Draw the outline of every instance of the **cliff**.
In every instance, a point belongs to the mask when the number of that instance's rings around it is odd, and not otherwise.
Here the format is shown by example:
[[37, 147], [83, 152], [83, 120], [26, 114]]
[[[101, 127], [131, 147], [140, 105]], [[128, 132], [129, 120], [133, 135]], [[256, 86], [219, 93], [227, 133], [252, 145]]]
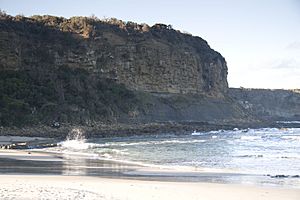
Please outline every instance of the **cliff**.
[[210, 121], [217, 122], [250, 120], [251, 118], [240, 105], [227, 96], [228, 89], [227, 78], [227, 67], [225, 59], [217, 52], [210, 48], [205, 40], [173, 29], [170, 25], [158, 24], [151, 27], [145, 24], [127, 23], [117, 19], [101, 20], [96, 18], [78, 17], [66, 18], [51, 16], [34, 16], [30, 17], [1, 15], [0, 22], [0, 126], [22, 126], [38, 124], [49, 124], [56, 122], [86, 125], [91, 126], [101, 123], [144, 123], [170, 121]]
[[115, 19], [105, 21], [84, 17], [75, 17], [68, 19], [51, 16], [34, 16], [30, 18], [3, 16], [1, 20], [0, 30], [1, 34], [1, 55], [0, 65], [1, 69], [31, 70], [35, 68], [41, 69], [67, 67], [74, 69], [80, 68], [92, 73], [96, 76], [114, 79], [119, 83], [124, 83], [129, 89], [163, 93], [199, 93], [217, 95], [227, 91], [227, 68], [225, 60], [219, 53], [211, 49], [205, 40], [187, 34], [183, 34], [163, 24], [157, 24], [151, 27], [145, 24], [141, 25], [130, 22], [125, 22]]
[[296, 121], [300, 120], [300, 90], [282, 90], [278, 89], [274, 90], [266, 89], [257, 89], [235, 88], [230, 88], [229, 91], [230, 96], [238, 102], [242, 107], [253, 115], [257, 118], [266, 120], [277, 121], [285, 120]]

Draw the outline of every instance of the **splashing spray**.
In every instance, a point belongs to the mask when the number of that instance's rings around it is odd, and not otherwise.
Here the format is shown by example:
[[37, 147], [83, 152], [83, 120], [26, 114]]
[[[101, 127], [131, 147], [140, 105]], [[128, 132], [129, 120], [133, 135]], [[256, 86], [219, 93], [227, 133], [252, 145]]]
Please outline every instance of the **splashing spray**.
[[84, 143], [85, 139], [84, 132], [79, 128], [75, 128], [71, 130], [68, 134], [66, 138], [66, 140], [70, 140], [83, 141]]
[[84, 131], [83, 131], [79, 128], [73, 128], [69, 133], [66, 138], [66, 141], [61, 142], [59, 145], [65, 148], [69, 149], [78, 150], [87, 149], [89, 148], [89, 144], [87, 143], [86, 142]]

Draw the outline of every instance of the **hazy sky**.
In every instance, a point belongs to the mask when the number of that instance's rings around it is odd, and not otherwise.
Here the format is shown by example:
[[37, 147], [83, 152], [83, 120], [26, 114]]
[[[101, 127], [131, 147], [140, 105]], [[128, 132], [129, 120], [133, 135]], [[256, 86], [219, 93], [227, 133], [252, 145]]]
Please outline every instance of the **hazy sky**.
[[172, 24], [173, 28], [188, 32], [207, 40], [211, 47], [221, 53], [225, 58], [227, 62], [229, 70], [228, 79], [230, 87], [279, 88], [300, 88], [300, 0], [179, 0], [149, 0], [145, 1], [141, 0], [106, 0], [0, 0], [0, 8], [8, 13], [12, 15], [21, 14], [28, 16], [36, 14], [47, 14], [67, 17], [74, 16], [90, 16], [94, 14], [100, 18], [105, 17], [115, 17], [127, 21], [132, 21], [140, 23], [147, 23], [151, 25], [158, 23]]

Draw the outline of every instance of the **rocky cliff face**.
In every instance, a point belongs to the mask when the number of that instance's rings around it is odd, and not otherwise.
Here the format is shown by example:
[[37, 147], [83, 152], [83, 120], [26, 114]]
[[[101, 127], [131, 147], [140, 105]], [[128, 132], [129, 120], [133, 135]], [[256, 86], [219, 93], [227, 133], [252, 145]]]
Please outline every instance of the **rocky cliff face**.
[[243, 107], [249, 112], [258, 118], [262, 119], [273, 120], [295, 120], [300, 121], [300, 90], [280, 90], [256, 89], [234, 88], [230, 88], [229, 91], [230, 96], [233, 98]]
[[226, 61], [219, 53], [210, 48], [205, 40], [174, 30], [170, 25], [158, 24], [151, 27], [145, 24], [138, 24], [131, 22], [126, 23], [117, 19], [101, 20], [95, 18], [75, 17], [68, 19], [51, 16], [34, 16], [30, 18], [19, 16], [13, 17], [0, 13], [0, 126], [19, 126], [51, 124], [57, 122], [93, 127], [118, 122], [129, 124], [160, 122], [186, 122], [191, 123], [198, 122], [231, 123], [255, 122], [253, 115], [256, 119], [287, 120], [299, 120], [300, 114], [300, 92], [279, 90], [228, 89]]
[[105, 21], [83, 17], [75, 17], [68, 19], [50, 16], [34, 16], [30, 18], [2, 16], [0, 27], [0, 69], [31, 70], [35, 67], [37, 71], [49, 68], [67, 67], [84, 69], [98, 77], [114, 79], [119, 83], [125, 84], [128, 88], [136, 90], [161, 93], [186, 93], [212, 95], [219, 96], [227, 91], [227, 68], [225, 60], [219, 53], [211, 49], [205, 40], [175, 30], [170, 26], [159, 24], [150, 27], [146, 24], [140, 25], [130, 22], [126, 23], [120, 20], [112, 19]]
[[103, 21], [94, 18], [76, 17], [68, 19], [51, 16], [34, 16], [30, 18], [19, 16], [14, 17], [2, 14], [0, 21], [0, 126], [21, 126], [39, 124], [50, 124], [54, 122], [59, 122], [92, 126], [104, 123], [146, 123], [171, 121], [175, 122], [214, 121], [212, 122], [246, 121], [251, 118], [243, 108], [228, 97], [227, 70], [225, 59], [217, 52], [211, 49], [205, 40], [175, 30], [169, 25], [157, 24], [151, 27], [145, 24], [139, 24], [112, 19]]

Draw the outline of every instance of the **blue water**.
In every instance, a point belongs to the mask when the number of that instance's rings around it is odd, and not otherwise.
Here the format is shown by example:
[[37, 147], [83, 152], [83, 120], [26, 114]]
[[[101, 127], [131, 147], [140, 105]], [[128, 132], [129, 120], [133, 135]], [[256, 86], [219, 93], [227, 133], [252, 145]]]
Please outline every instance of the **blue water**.
[[104, 138], [86, 140], [80, 135], [60, 143], [55, 150], [66, 153], [76, 153], [99, 158], [123, 161], [136, 163], [147, 166], [149, 165], [196, 170], [206, 169], [206, 170], [231, 172], [267, 176], [275, 178], [276, 175], [284, 175], [288, 179], [293, 179], [294, 184], [300, 184], [300, 145], [300, 128], [283, 129], [271, 128], [265, 128], [263, 129], [248, 129], [240, 130], [236, 129], [227, 131], [193, 132], [187, 135], [165, 135], [129, 137], [123, 138]]

